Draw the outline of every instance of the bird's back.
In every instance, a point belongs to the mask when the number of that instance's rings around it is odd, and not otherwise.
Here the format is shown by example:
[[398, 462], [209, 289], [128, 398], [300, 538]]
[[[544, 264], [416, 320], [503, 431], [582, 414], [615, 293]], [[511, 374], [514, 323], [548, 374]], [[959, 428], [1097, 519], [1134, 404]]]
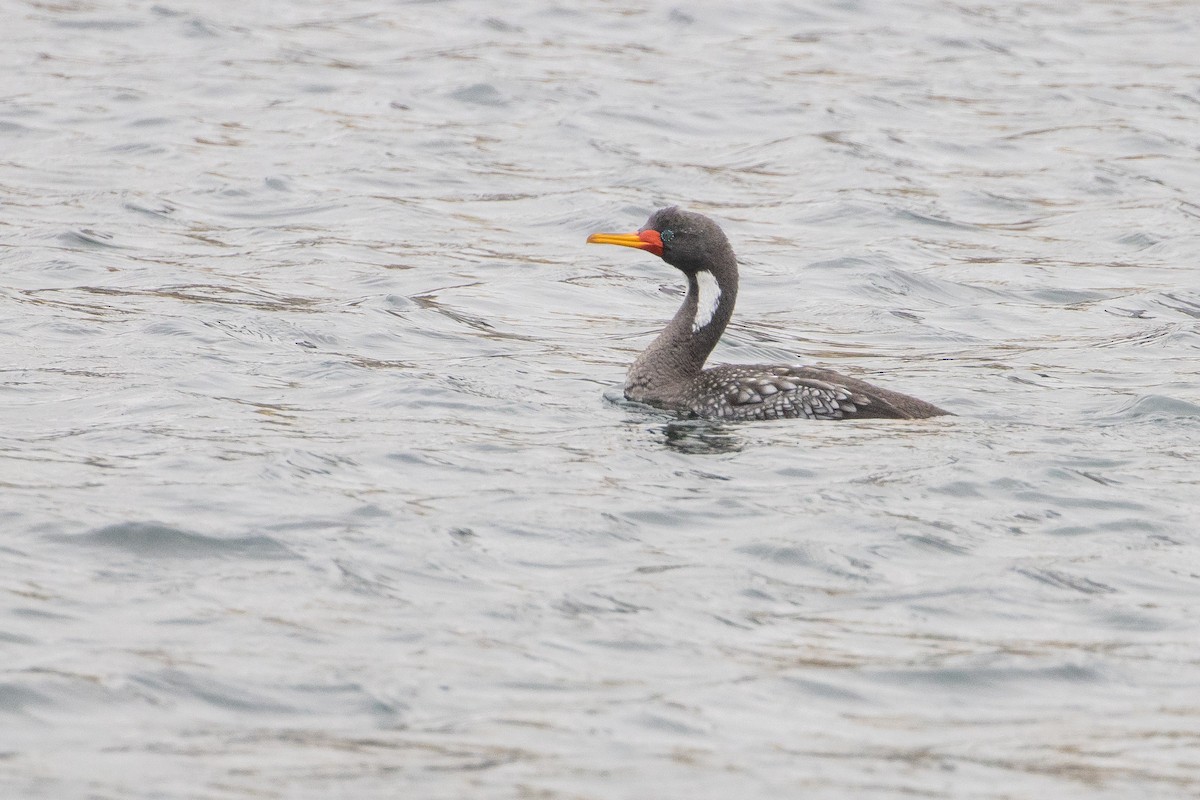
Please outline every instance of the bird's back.
[[949, 413], [917, 398], [877, 387], [865, 382], [829, 370], [811, 367], [756, 365], [719, 365], [704, 370], [679, 391], [678, 408], [702, 417], [736, 420], [767, 420], [789, 418], [801, 418], [827, 420], [854, 419], [918, 419], [944, 415]]

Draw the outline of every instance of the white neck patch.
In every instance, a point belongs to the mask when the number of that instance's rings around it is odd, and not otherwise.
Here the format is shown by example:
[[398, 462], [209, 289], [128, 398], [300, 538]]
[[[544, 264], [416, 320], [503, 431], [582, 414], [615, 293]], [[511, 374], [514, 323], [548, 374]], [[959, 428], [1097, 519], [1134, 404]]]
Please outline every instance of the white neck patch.
[[721, 296], [721, 290], [714, 275], [706, 270], [695, 273], [698, 288], [697, 307], [696, 315], [692, 325], [693, 332], [697, 332], [711, 323], [719, 304]]

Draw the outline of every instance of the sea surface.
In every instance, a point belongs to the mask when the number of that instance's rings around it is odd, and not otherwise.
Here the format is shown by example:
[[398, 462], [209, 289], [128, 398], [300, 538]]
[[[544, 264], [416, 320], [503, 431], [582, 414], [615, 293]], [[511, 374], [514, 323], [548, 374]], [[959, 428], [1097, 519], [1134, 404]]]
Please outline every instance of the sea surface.
[[[1181, 0], [530, 2], [0, 0], [0, 798], [114, 800], [230, 800], [364, 798], [575, 800], [1182, 798], [1200, 796], [1200, 4]], [[585, 245], [589, 232], [635, 230], [654, 209], [674, 203], [709, 214], [724, 226], [742, 260], [740, 305], [716, 361], [820, 364], [942, 405], [956, 416], [915, 422], [720, 424], [679, 418], [622, 400], [623, 372], [679, 303], [680, 275], [645, 252]]]

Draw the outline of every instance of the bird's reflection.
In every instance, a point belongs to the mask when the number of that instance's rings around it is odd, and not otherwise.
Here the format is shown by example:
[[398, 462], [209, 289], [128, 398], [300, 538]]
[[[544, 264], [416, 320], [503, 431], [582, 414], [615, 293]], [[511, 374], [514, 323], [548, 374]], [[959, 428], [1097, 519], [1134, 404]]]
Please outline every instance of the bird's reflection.
[[631, 412], [629, 423], [644, 424], [647, 415], [658, 418], [657, 423], [645, 428], [648, 433], [661, 438], [661, 442], [669, 448], [688, 454], [716, 454], [738, 452], [744, 448], [746, 442], [735, 434], [737, 427], [728, 423], [698, 418], [684, 418], [641, 403], [625, 399], [621, 390], [614, 388], [604, 393], [605, 400], [612, 405]]
[[734, 433], [735, 427], [700, 419], [672, 421], [652, 429], [663, 436], [663, 443], [669, 448], [688, 454], [717, 454], [739, 452], [745, 445], [745, 441]]

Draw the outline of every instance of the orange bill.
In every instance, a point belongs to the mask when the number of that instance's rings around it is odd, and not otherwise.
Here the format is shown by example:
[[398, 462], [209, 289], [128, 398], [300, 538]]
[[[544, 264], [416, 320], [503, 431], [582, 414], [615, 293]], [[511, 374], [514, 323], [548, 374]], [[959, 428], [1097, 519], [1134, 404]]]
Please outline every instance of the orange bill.
[[594, 233], [587, 238], [588, 243], [609, 244], [630, 247], [645, 250], [661, 257], [663, 253], [662, 241], [659, 232], [651, 229], [647, 229], [636, 233]]

